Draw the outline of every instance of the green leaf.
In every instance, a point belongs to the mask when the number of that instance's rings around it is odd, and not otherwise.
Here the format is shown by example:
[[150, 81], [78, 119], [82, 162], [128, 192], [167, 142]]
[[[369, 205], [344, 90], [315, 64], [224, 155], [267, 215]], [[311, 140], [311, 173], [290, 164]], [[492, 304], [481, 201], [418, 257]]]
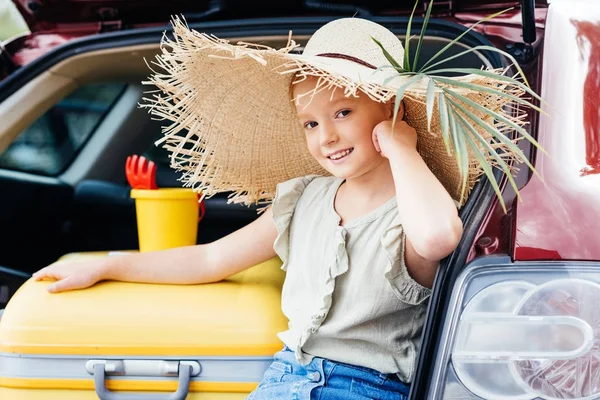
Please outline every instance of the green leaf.
[[489, 93], [499, 97], [503, 97], [524, 105], [544, 114], [548, 114], [544, 110], [528, 101], [517, 96], [507, 93], [502, 90], [494, 89], [490, 87], [469, 82], [460, 81], [448, 78], [436, 76], [431, 78], [431, 79], [454, 86], [466, 88], [478, 92]]
[[418, 60], [420, 53], [421, 48], [424, 37], [425, 32], [430, 18], [432, 8], [434, 1], [432, 0], [429, 3], [424, 20], [416, 50], [415, 55], [413, 62], [413, 69], [416, 69], [418, 64]]
[[426, 106], [427, 124], [428, 132], [432, 131], [431, 130], [431, 122], [433, 115], [433, 111], [435, 100], [435, 83], [433, 79], [429, 79], [426, 96]]
[[[467, 50], [462, 53], [464, 54], [480, 50], [485, 50], [501, 54], [507, 58], [511, 61], [513, 66], [517, 69], [526, 86], [530, 88], [530, 86], [524, 73], [518, 62], [516, 60], [512, 55], [504, 51], [492, 46], [480, 45], [481, 46], [476, 46]], [[457, 57], [459, 55], [455, 55], [448, 58], [442, 61], [443, 62]], [[418, 72], [426, 72], [431, 68], [424, 68]]]
[[480, 50], [479, 47], [482, 47], [483, 45], [479, 46], [477, 46], [469, 48], [453, 55], [443, 59], [442, 60], [423, 68], [420, 72], [426, 72], [439, 65], [467, 54]]
[[458, 166], [462, 181], [461, 189], [460, 202], [462, 203], [465, 197], [465, 193], [468, 180], [469, 161], [468, 157], [468, 153], [464, 137], [464, 132], [458, 124], [454, 116], [453, 110], [449, 107], [448, 112], [451, 133], [454, 149], [454, 153]]
[[519, 147], [512, 141], [496, 128], [484, 122], [477, 116], [465, 107], [463, 105], [459, 104], [451, 98], [448, 98], [448, 101], [454, 105], [454, 106], [470, 118], [474, 122], [479, 125], [487, 131], [497, 140], [501, 142], [506, 145], [509, 149], [519, 156], [528, 167], [539, 179], [543, 181], [542, 177], [539, 175], [533, 166]]
[[[546, 155], [549, 155], [530, 134], [521, 126], [494, 111], [484, 107], [468, 98], [457, 93], [451, 90], [452, 89], [442, 88], [445, 92], [450, 94], [451, 96], [472, 107], [478, 110], [483, 112], [489, 116], [491, 116], [497, 120], [514, 129]], [[479, 117], [475, 119], [479, 121]], [[488, 123], [484, 125], [489, 126]]]
[[531, 87], [528, 82], [525, 74], [520, 65], [514, 57], [510, 54], [504, 51], [499, 49], [492, 46], [476, 46], [477, 50], [478, 49], [486, 50], [499, 53], [503, 55], [510, 60], [511, 60], [512, 64], [518, 71], [526, 86], [530, 88]]
[[442, 49], [431, 58], [427, 61], [419, 72], [426, 68], [432, 61], [436, 59], [461, 39], [469, 32], [475, 28], [479, 24], [488, 20], [496, 17], [504, 13], [513, 9], [514, 8], [509, 8], [504, 10], [488, 16], [477, 22], [470, 27], [456, 38], [449, 43]]
[[400, 72], [404, 72], [405, 70], [389, 53], [384, 47], [381, 43], [381, 42], [376, 39], [372, 37], [372, 39], [381, 49], [384, 55], [388, 61], [392, 66], [396, 68], [396, 70]]
[[377, 72], [387, 69], [393, 69], [399, 76], [408, 75], [413, 75], [416, 73], [412, 72], [404, 71], [404, 70], [400, 68], [396, 68], [391, 65], [383, 65], [374, 70], [374, 73]]
[[411, 28], [413, 19], [419, 0], [415, 0], [415, 4], [414, 4], [412, 12], [407, 24], [407, 30], [405, 38], [404, 55], [404, 70], [408, 71], [412, 71], [411, 69], [409, 55], [410, 42]]
[[484, 70], [468, 68], [446, 68], [433, 71], [428, 71], [427, 75], [430, 76], [439, 77], [434, 73], [442, 73], [447, 72], [460, 73], [465, 75], [472, 74], [495, 79], [520, 87], [528, 93], [542, 102], [546, 103], [541, 97], [530, 88], [517, 80], [511, 77], [503, 75], [493, 72]]
[[424, 76], [421, 74], [417, 74], [409, 79], [399, 87], [396, 93], [392, 126], [394, 128], [400, 104], [404, 95], [404, 93], [409, 86], [420, 79]]
[[406, 76], [415, 76], [416, 74], [412, 72], [406, 72], [404, 73], [398, 73], [397, 75], [391, 76], [387, 78], [383, 81], [382, 86], [386, 86], [393, 80], [399, 78], [397, 77]]
[[[513, 176], [510, 168], [506, 162], [497, 152], [490, 144], [490, 143], [480, 136], [479, 134], [472, 126], [462, 115], [457, 113], [458, 116], [471, 133], [471, 136], [478, 140], [485, 148], [488, 154], [490, 154], [496, 161], [499, 166], [507, 177], [512, 187], [520, 201], [522, 201], [519, 191]], [[478, 147], [476, 151], [480, 151]]]
[[484, 158], [471, 137], [467, 134], [465, 134], [465, 138], [472, 150], [474, 150], [473, 153], [481, 165], [484, 173], [490, 182], [504, 211], [506, 214], [506, 206], [501, 192], [497, 181], [495, 177], [492, 169], [485, 158]]
[[442, 137], [444, 141], [448, 155], [451, 155], [451, 152], [449, 138], [449, 129], [448, 112], [444, 94], [442, 91], [438, 95], [438, 110], [440, 118], [440, 125], [441, 129]]

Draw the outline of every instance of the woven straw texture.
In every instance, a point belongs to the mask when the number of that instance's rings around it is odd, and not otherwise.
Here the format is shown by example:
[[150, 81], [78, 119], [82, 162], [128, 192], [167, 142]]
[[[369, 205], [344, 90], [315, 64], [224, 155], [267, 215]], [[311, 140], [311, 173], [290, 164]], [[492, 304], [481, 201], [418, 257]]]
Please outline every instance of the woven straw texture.
[[[342, 88], [347, 96], [355, 95], [360, 91], [376, 101], [391, 101], [408, 78], [396, 73], [372, 38], [378, 39], [396, 60], [402, 60], [404, 51], [400, 40], [386, 28], [367, 20], [349, 18], [334, 21], [319, 29], [311, 38], [301, 55], [291, 52], [297, 45], [290, 39], [286, 47], [278, 50], [259, 45], [243, 43], [233, 44], [209, 35], [191, 30], [179, 18], [173, 21], [174, 39], [163, 38], [161, 52], [153, 63], [155, 69], [146, 84], [154, 85], [159, 89], [141, 105], [157, 118], [170, 122], [163, 127], [164, 137], [156, 143], [162, 145], [171, 153], [171, 166], [183, 172], [182, 183], [209, 197], [220, 192], [233, 192], [230, 202], [249, 204], [267, 204], [274, 197], [276, 184], [295, 177], [312, 174], [328, 175], [309, 153], [305, 143], [304, 132], [296, 117], [296, 110], [290, 95], [291, 84], [307, 75], [320, 78], [314, 93], [334, 87]], [[418, 136], [418, 150], [429, 167], [455, 200], [461, 204], [483, 171], [481, 163], [470, 153], [467, 187], [462, 191], [462, 177], [453, 152], [449, 153], [442, 138], [439, 115], [435, 106], [431, 125], [428, 129], [426, 106], [427, 78], [412, 83], [404, 92], [405, 120], [416, 129]], [[525, 116], [504, 97], [468, 90], [461, 87], [451, 87], [454, 91], [520, 125]], [[519, 96], [523, 93], [517, 86], [507, 86], [506, 82], [476, 75], [470, 75], [452, 79], [486, 86]], [[495, 141], [483, 127], [475, 125], [478, 135], [499, 151], [499, 157], [519, 161], [506, 145]], [[504, 132], [509, 130], [497, 121], [484, 120]], [[483, 113], [463, 103], [475, 115], [482, 119]], [[485, 161], [493, 166], [496, 162], [489, 156]]]

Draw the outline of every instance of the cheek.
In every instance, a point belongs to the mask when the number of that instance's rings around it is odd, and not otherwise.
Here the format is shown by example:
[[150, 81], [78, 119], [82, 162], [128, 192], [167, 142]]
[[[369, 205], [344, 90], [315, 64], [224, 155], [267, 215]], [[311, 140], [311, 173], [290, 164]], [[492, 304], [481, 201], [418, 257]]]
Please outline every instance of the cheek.
[[316, 157], [320, 152], [320, 146], [318, 140], [317, 135], [308, 133], [310, 134], [306, 134], [305, 138], [308, 149], [311, 154]]
[[354, 142], [364, 147], [366, 146], [367, 150], [372, 146], [374, 150], [372, 139], [372, 134], [374, 126], [368, 123], [364, 123], [360, 126], [356, 126], [354, 132]]

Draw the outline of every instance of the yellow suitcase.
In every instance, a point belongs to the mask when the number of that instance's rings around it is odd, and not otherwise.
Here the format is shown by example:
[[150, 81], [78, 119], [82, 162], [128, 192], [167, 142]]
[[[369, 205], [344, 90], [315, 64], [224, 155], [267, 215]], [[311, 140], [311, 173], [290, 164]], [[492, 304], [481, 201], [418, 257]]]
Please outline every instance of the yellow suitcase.
[[[0, 321], [0, 400], [84, 400], [89, 399], [116, 400], [159, 400], [207, 399], [224, 400], [243, 399], [256, 387], [273, 356], [282, 346], [275, 333], [287, 329], [287, 321], [281, 312], [280, 295], [284, 276], [279, 259], [273, 259], [218, 283], [192, 286], [102, 282], [89, 289], [49, 295], [44, 288], [50, 283], [28, 280], [12, 297]], [[106, 256], [106, 253], [81, 253], [64, 256], [59, 262], [75, 261], [89, 257]]]

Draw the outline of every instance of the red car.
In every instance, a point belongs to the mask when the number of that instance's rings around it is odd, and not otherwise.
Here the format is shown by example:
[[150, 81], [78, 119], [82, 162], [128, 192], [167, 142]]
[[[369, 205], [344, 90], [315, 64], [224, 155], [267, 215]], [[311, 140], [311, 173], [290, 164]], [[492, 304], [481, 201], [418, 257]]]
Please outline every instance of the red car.
[[[542, 179], [522, 167], [516, 177], [521, 200], [504, 180], [503, 195], [508, 210], [505, 214], [490, 183], [482, 178], [461, 211], [465, 232], [458, 248], [440, 266], [430, 302], [411, 399], [600, 399], [600, 306], [600, 279], [597, 272], [600, 260], [600, 75], [600, 3], [595, 0], [531, 0], [496, 2], [488, 0], [442, 0], [435, 2], [421, 59], [425, 59], [475, 22], [503, 8], [515, 9], [484, 23], [464, 37], [455, 50], [490, 44], [515, 56], [535, 91], [541, 94], [547, 114], [530, 113], [528, 129], [550, 156], [522, 143], [523, 148]], [[151, 120], [137, 105], [145, 89], [141, 83], [150, 73], [143, 59], [152, 60], [171, 15], [183, 14], [192, 28], [226, 38], [261, 41], [274, 47], [282, 47], [290, 29], [301, 44], [323, 23], [340, 16], [356, 15], [373, 20], [403, 36], [413, 1], [257, 1], [250, 3], [217, 1], [14, 1], [32, 31], [3, 44], [0, 57], [0, 222], [4, 231], [0, 256], [0, 309], [28, 276], [66, 253], [137, 248], [135, 212], [122, 166], [128, 154], [144, 154], [159, 163], [158, 186], [177, 186], [177, 174], [169, 169], [166, 152], [152, 144], [161, 134], [159, 122]], [[200, 223], [198, 243], [215, 240], [256, 218], [256, 210], [227, 204], [226, 195], [206, 200], [206, 218]], [[500, 67], [508, 64], [496, 52], [477, 51], [452, 60], [450, 67]], [[413, 32], [421, 30], [422, 18], [413, 21]], [[428, 4], [421, 2], [418, 8], [423, 14]]]

